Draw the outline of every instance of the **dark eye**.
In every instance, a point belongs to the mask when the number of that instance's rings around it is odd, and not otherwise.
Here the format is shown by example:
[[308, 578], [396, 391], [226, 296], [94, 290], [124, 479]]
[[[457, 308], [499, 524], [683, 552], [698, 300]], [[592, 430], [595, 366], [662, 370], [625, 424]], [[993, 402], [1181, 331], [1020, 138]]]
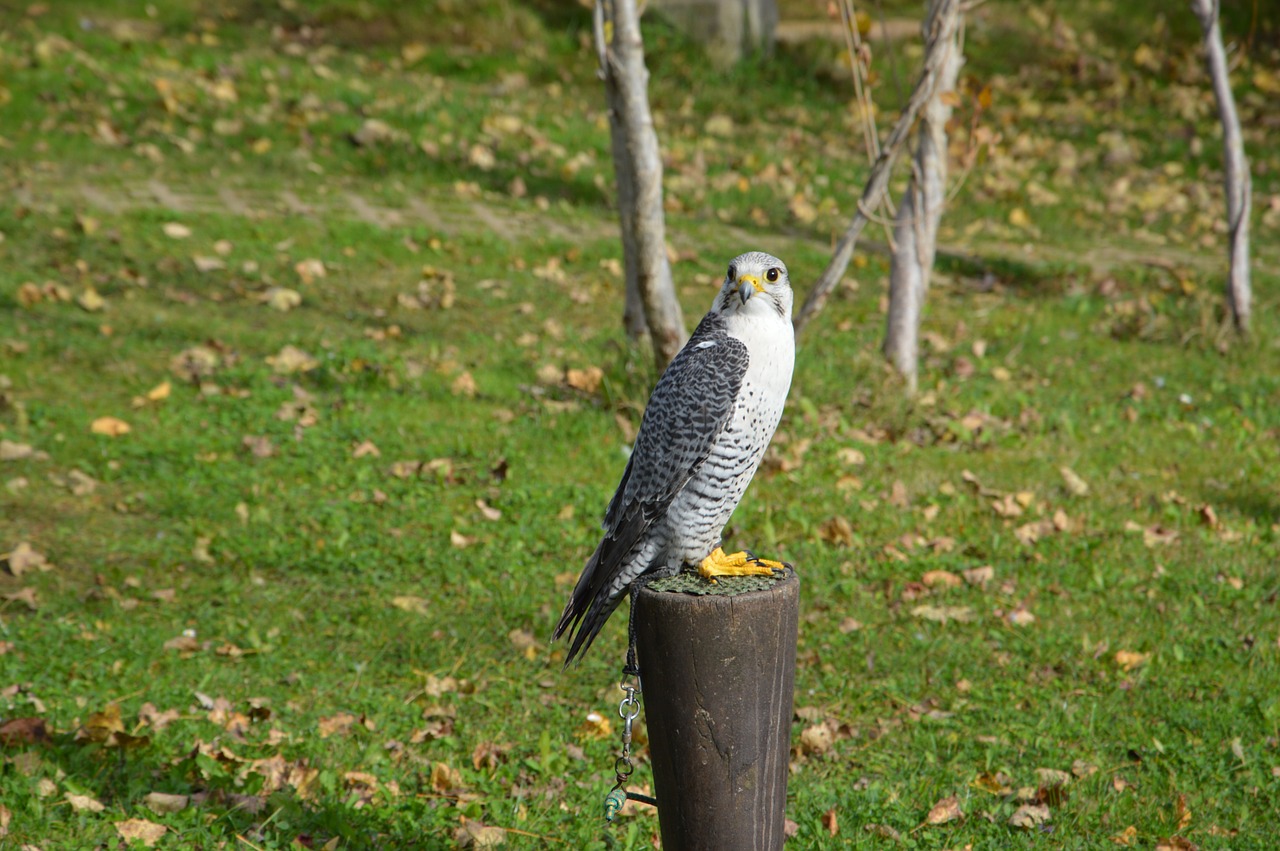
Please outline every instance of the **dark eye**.
[[766, 280], [771, 283], [779, 281], [779, 270], [776, 268], [770, 268], [766, 273]]
[[732, 280], [736, 280], [736, 269], [734, 265], [730, 265], [727, 271], [727, 275], [728, 279]]

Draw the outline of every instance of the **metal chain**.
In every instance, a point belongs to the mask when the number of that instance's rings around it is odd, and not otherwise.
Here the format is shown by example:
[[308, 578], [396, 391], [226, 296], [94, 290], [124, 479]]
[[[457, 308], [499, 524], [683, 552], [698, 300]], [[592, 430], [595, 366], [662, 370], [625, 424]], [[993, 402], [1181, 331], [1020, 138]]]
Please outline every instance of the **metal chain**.
[[606, 796], [604, 808], [606, 821], [612, 822], [628, 799], [656, 805], [656, 800], [651, 797], [627, 792], [624, 787], [635, 769], [631, 756], [634, 720], [640, 715], [640, 683], [638, 677], [632, 676], [629, 681], [625, 680], [619, 685], [625, 694], [619, 705], [619, 715], [623, 722], [621, 755], [615, 760], [614, 768], [616, 780], [615, 785]]

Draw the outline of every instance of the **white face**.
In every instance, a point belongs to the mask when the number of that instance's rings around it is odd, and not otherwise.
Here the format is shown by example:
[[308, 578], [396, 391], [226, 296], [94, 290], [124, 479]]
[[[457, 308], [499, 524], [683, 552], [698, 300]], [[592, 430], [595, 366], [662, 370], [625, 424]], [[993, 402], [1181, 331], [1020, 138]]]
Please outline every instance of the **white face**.
[[749, 252], [734, 259], [730, 264], [716, 304], [720, 312], [729, 314], [764, 315], [772, 313], [789, 320], [792, 306], [793, 296], [785, 263], [772, 256], [761, 252]]

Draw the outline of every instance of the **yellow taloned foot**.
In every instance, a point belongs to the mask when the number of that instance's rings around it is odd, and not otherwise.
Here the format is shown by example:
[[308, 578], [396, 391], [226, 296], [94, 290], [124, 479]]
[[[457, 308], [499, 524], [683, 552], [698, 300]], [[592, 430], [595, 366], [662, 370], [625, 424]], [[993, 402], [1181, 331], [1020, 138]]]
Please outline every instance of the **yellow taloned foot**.
[[718, 547], [698, 565], [698, 572], [705, 578], [713, 580], [719, 576], [771, 575], [776, 571], [785, 571], [785, 565], [780, 562], [757, 558], [746, 551], [733, 554], [725, 554], [722, 548]]

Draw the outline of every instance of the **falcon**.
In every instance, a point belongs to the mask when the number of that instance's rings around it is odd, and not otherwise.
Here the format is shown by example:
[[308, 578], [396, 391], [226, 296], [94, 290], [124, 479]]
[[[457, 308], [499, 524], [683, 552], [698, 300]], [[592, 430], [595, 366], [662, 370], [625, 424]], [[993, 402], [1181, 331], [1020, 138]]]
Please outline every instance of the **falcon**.
[[780, 420], [792, 378], [795, 346], [792, 319], [793, 294], [785, 264], [769, 254], [751, 251], [734, 258], [710, 310], [663, 373], [649, 401], [620, 483], [607, 508], [603, 524], [604, 536], [585, 565], [554, 632], [553, 641], [569, 632], [570, 644], [565, 667], [587, 650], [626, 592], [639, 579], [675, 574], [689, 566], [706, 576], [769, 574], [784, 567], [781, 563], [757, 558], [749, 552], [724, 553], [721, 534], [757, 469]]

